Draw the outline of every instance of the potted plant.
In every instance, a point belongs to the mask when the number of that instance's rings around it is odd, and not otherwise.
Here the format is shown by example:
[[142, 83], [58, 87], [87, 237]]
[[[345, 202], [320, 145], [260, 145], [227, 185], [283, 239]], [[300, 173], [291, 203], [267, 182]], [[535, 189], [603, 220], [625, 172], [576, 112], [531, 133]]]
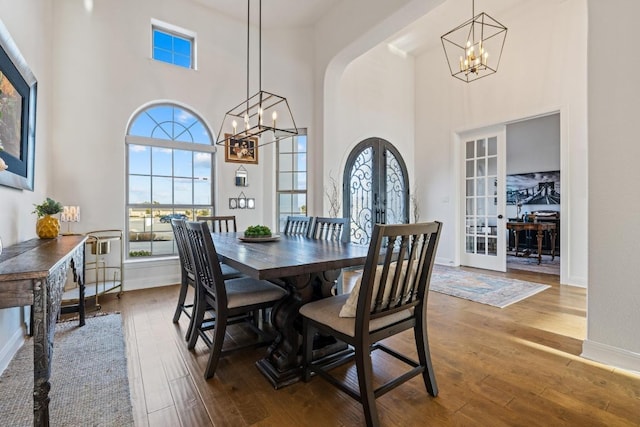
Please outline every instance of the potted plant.
[[58, 236], [60, 229], [60, 224], [58, 218], [50, 216], [62, 212], [63, 208], [61, 203], [47, 197], [43, 203], [38, 205], [34, 205], [35, 210], [32, 212], [38, 214], [38, 220], [36, 224], [36, 232], [39, 237], [44, 239], [47, 238], [54, 238]]

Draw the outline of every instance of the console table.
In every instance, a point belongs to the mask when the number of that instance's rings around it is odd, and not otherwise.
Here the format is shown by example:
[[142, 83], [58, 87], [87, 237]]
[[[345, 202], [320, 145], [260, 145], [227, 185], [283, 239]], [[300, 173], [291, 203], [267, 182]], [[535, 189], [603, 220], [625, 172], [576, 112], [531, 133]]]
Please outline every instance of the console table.
[[555, 256], [556, 225], [554, 223], [546, 222], [508, 222], [506, 226], [508, 230], [513, 230], [515, 234], [514, 238], [515, 240], [515, 255], [518, 256], [518, 235], [520, 231], [531, 230], [536, 231], [537, 243], [537, 250], [538, 264], [541, 264], [542, 241], [543, 239], [544, 231], [548, 231], [551, 235], [551, 249], [552, 261], [554, 260]]
[[86, 236], [73, 235], [71, 236], [60, 236], [54, 239], [34, 239], [19, 243], [5, 248], [0, 256], [0, 309], [32, 305], [32, 318], [31, 331], [34, 342], [33, 350], [34, 354], [34, 426], [49, 426], [49, 398], [51, 367], [55, 327], [69, 267], [73, 270], [74, 279], [81, 287], [79, 302], [77, 309], [80, 318], [79, 327], [85, 324], [84, 301], [84, 252]]

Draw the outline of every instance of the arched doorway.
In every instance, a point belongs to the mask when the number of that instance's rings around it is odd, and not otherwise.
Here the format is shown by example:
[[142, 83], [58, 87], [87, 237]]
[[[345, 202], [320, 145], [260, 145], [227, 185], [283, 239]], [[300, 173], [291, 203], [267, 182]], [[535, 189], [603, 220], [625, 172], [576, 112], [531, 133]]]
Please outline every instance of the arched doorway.
[[343, 196], [344, 216], [350, 219], [350, 242], [364, 245], [369, 244], [374, 223], [392, 224], [409, 222], [409, 184], [406, 166], [398, 150], [389, 142], [380, 138], [368, 138], [357, 145], [349, 155], [343, 175]]

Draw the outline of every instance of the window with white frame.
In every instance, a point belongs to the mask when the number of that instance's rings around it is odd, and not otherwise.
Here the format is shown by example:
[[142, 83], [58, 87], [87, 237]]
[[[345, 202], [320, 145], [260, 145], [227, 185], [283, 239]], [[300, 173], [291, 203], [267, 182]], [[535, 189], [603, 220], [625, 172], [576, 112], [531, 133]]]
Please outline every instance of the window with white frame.
[[152, 59], [187, 68], [196, 69], [195, 62], [195, 33], [180, 28], [172, 25], [153, 20], [152, 23]]
[[298, 135], [288, 138], [276, 141], [277, 161], [277, 203], [278, 231], [283, 231], [287, 216], [307, 216], [307, 134], [306, 129], [299, 129]]
[[126, 241], [128, 257], [168, 256], [176, 253], [170, 219], [179, 218], [194, 220], [197, 215], [213, 215], [213, 154], [215, 150], [212, 134], [202, 119], [193, 112], [178, 105], [164, 103], [152, 105], [137, 113], [131, 121], [126, 137], [127, 155], [127, 194], [126, 201], [127, 237]]

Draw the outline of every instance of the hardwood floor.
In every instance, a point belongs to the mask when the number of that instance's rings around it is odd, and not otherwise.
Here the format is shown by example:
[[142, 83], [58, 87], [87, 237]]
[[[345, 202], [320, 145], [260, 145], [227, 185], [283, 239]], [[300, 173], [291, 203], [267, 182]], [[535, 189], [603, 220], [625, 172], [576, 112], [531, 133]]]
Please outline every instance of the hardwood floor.
[[[640, 426], [640, 376], [580, 358], [581, 346], [586, 333], [586, 293], [585, 289], [558, 285], [558, 277], [512, 270], [506, 276], [553, 285], [550, 289], [503, 309], [496, 308], [433, 292], [429, 296], [429, 340], [440, 394], [435, 399], [428, 395], [419, 376], [377, 400], [383, 426]], [[264, 348], [234, 354], [222, 359], [214, 378], [205, 382], [203, 373], [208, 351], [200, 340], [194, 352], [188, 352], [184, 338], [188, 320], [183, 316], [177, 326], [171, 321], [178, 295], [178, 286], [126, 292], [119, 301], [114, 297], [102, 300], [102, 311], [121, 311], [124, 324], [134, 416], [138, 426], [342, 426], [364, 425], [361, 405], [319, 378], [275, 391], [253, 364], [266, 352]], [[415, 355], [412, 334], [408, 332], [387, 341], [394, 347]], [[381, 378], [402, 368], [376, 354], [375, 367]], [[245, 331], [235, 325], [226, 338], [241, 340]], [[355, 367], [346, 367], [343, 375], [355, 378]]]

